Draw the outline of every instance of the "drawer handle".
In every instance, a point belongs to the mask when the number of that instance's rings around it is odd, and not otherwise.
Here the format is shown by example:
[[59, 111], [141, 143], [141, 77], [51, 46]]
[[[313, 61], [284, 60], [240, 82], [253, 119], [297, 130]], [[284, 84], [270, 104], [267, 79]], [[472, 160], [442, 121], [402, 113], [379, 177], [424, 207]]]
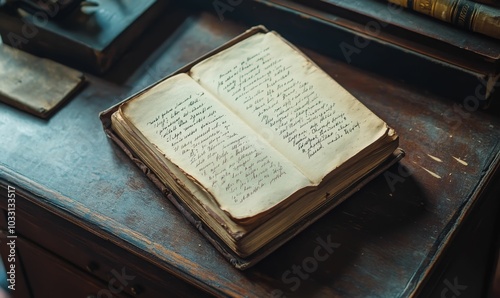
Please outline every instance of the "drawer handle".
[[139, 285], [135, 285], [131, 287], [131, 291], [134, 295], [138, 295], [142, 293], [143, 291], [142, 287]]
[[[97, 270], [99, 269], [99, 265], [96, 263], [92, 261], [91, 262], [90, 261], [86, 267], [86, 270], [91, 273], [93, 273]], [[88, 298], [90, 298], [89, 296]]]

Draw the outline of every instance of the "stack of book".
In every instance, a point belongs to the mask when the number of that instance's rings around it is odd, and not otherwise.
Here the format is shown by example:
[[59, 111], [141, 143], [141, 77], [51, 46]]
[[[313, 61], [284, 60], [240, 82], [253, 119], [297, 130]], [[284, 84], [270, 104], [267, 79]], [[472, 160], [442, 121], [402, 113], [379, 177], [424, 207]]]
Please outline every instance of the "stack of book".
[[[373, 62], [363, 63], [381, 65], [376, 61], [391, 59], [385, 63], [389, 69], [391, 64], [399, 64], [401, 69], [405, 66], [407, 74], [401, 71], [394, 71], [408, 82], [420, 81], [421, 85], [463, 102], [468, 98], [474, 97], [483, 104], [487, 104], [498, 87], [500, 52], [500, 34], [498, 18], [500, 11], [492, 0], [423, 0], [419, 1], [395, 0], [382, 1], [370, 0], [349, 0], [281, 1], [271, 0], [271, 2], [287, 3], [286, 7], [306, 13], [323, 22], [327, 22], [357, 35], [356, 37], [339, 41], [344, 60], [350, 63], [356, 63], [368, 52], [375, 53], [370, 56]], [[389, 58], [380, 56], [380, 53], [389, 52], [395, 49]], [[384, 47], [384, 51], [375, 51], [377, 46]], [[410, 60], [418, 61], [412, 64]], [[398, 52], [402, 55], [393, 55]]]
[[[419, 12], [462, 28], [494, 38], [500, 39], [500, 34], [498, 16], [500, 16], [500, 10], [490, 5], [498, 5], [498, 2], [491, 0], [420, 0], [413, 1], [405, 0], [387, 0], [389, 2], [414, 11]], [[480, 3], [485, 3], [488, 5], [478, 4]]]
[[[253, 0], [240, 2], [236, 8], [218, 13], [226, 19], [232, 19], [249, 23], [260, 23], [271, 29], [278, 31], [285, 37], [299, 46], [303, 46], [371, 72], [414, 86], [418, 92], [428, 92], [445, 97], [470, 110], [485, 107], [495, 102], [494, 97], [499, 86], [500, 44], [498, 39], [468, 30], [384, 0]], [[210, 2], [195, 0], [186, 0], [186, 6], [203, 8], [211, 12], [216, 12]], [[437, 7], [436, 1], [400, 1], [402, 5], [419, 3], [419, 7]]]

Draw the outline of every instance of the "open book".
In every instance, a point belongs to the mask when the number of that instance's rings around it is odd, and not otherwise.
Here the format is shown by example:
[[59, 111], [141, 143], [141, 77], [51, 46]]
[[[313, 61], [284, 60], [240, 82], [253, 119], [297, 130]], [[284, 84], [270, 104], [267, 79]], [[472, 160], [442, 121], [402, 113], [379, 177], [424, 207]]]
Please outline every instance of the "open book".
[[[346, 197], [346, 191], [356, 185], [374, 170], [393, 156], [398, 147], [398, 136], [387, 124], [370, 111], [303, 54], [274, 32], [257, 30], [253, 34], [195, 64], [186, 71], [169, 77], [115, 107], [111, 116], [111, 129], [154, 174], [160, 181], [172, 190], [185, 208], [210, 231], [211, 237], [237, 257], [244, 259], [257, 255], [261, 257], [271, 251], [262, 252], [277, 238], [282, 243], [309, 224], [325, 209], [334, 206]], [[236, 267], [246, 267], [247, 262]]]

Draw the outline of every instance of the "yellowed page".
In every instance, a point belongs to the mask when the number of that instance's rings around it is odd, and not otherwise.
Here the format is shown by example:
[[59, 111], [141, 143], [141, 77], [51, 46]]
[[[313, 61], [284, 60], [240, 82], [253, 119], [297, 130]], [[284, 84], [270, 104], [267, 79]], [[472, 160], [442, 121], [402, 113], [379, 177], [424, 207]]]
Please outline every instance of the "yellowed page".
[[257, 34], [216, 55], [208, 58], [191, 69], [191, 76], [213, 94], [298, 167], [315, 184], [319, 183], [323, 177], [358, 152], [384, 135], [387, 130], [386, 124], [359, 102], [335, 81], [304, 56], [286, 43], [274, 32]]
[[235, 116], [186, 74], [181, 74], [168, 79], [152, 88], [145, 94], [122, 105], [121, 111], [128, 121], [134, 125], [153, 146], [158, 148], [166, 158], [176, 165], [215, 198], [220, 207], [232, 217], [238, 219], [251, 217], [269, 209], [299, 189], [311, 183], [286, 159], [267, 143], [259, 139], [247, 125]]

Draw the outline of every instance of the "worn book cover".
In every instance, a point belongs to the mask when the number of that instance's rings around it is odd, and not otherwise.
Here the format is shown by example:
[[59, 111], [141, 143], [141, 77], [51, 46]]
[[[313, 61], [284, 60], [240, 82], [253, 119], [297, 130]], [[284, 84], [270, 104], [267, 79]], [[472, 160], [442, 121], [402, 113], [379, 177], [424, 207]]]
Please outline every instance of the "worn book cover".
[[42, 118], [46, 118], [53, 114], [57, 108], [79, 91], [85, 82], [85, 76], [80, 72], [48, 59], [40, 58], [0, 43], [0, 100], [6, 103], [33, 114]]
[[346, 198], [378, 173], [404, 155], [398, 148], [398, 137], [395, 131], [358, 101], [296, 48], [274, 32], [268, 32], [264, 27], [256, 27], [213, 52], [101, 114], [106, 133], [125, 150], [181, 210], [237, 268], [244, 269], [256, 263]]

